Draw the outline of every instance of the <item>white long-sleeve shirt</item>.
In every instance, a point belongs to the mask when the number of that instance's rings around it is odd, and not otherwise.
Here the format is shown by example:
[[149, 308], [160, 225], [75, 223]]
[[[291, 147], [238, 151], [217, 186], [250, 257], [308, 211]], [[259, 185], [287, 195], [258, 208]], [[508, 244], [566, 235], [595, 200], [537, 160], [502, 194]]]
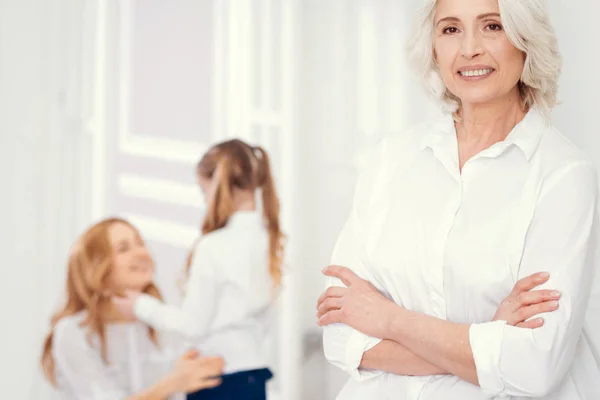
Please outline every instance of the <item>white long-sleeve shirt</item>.
[[203, 236], [195, 249], [182, 307], [165, 304], [149, 296], [142, 295], [135, 304], [136, 317], [156, 328], [180, 334], [203, 354], [223, 357], [225, 362], [224, 373], [231, 373], [268, 367], [266, 335], [269, 329], [269, 316], [273, 298], [272, 281], [269, 271], [268, 234], [260, 212], [235, 212], [225, 227]]
[[[353, 209], [335, 248], [332, 263], [349, 267], [404, 308], [458, 323], [470, 323], [470, 342], [481, 388], [453, 376], [410, 377], [357, 369], [363, 354], [381, 340], [367, 336], [343, 324], [335, 324], [324, 328], [324, 349], [329, 361], [350, 373], [351, 378], [337, 399], [450, 400], [508, 399], [542, 398], [548, 400], [600, 400], [600, 358], [594, 353], [584, 321], [595, 268], [598, 264], [598, 176], [584, 155], [549, 124], [537, 110], [532, 109], [506, 138], [470, 159], [459, 173], [457, 140], [452, 118], [448, 115], [436, 121], [420, 125], [405, 133], [386, 137], [358, 182]], [[490, 322], [502, 300], [509, 294], [517, 280], [542, 270], [550, 273], [550, 280], [541, 287], [559, 290], [562, 294], [559, 310], [543, 315], [545, 326], [534, 330], [511, 327], [502, 321]], [[329, 279], [329, 285], [343, 285], [340, 281]]]
[[[80, 326], [86, 314], [78, 314], [61, 319], [55, 327], [52, 353], [55, 363], [55, 372], [59, 397], [63, 400], [120, 400], [150, 387], [159, 381], [171, 371], [175, 362], [183, 353], [183, 349], [176, 345], [165, 336], [160, 336], [158, 347], [152, 342], [148, 334], [148, 326], [141, 323], [115, 323], [106, 325], [106, 336], [107, 364], [102, 360], [98, 336], [93, 336], [91, 343], [87, 341], [88, 328]], [[169, 399], [184, 399], [184, 394], [174, 395]]]

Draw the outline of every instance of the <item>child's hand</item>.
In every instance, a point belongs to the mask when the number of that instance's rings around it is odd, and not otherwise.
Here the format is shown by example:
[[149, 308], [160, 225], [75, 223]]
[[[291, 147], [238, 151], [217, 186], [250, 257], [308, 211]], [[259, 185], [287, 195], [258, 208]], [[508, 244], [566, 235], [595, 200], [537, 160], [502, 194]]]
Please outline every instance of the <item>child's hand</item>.
[[125, 296], [112, 296], [111, 299], [112, 302], [118, 311], [122, 314], [124, 318], [133, 321], [137, 319], [135, 315], [134, 309], [135, 303], [140, 295], [139, 291], [125, 290]]

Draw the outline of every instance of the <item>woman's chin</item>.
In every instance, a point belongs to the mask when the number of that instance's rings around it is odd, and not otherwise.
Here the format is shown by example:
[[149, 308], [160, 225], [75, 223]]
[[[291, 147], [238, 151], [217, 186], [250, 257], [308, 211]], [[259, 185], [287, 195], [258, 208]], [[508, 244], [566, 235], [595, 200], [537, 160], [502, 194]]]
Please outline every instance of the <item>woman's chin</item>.
[[473, 88], [462, 90], [457, 97], [460, 98], [460, 101], [463, 107], [474, 107], [492, 105], [495, 103], [504, 101], [509, 98], [519, 99], [518, 88], [514, 88], [510, 90], [506, 91], [501, 88], [495, 87], [473, 87]]
[[133, 291], [139, 292], [143, 292], [146, 291], [149, 286], [153, 284], [153, 277], [149, 277], [148, 279], [144, 279], [129, 285], [127, 289]]
[[491, 95], [488, 93], [470, 93], [462, 97], [461, 98], [461, 105], [469, 107], [477, 106], [481, 106], [492, 103], [497, 100], [497, 96]]

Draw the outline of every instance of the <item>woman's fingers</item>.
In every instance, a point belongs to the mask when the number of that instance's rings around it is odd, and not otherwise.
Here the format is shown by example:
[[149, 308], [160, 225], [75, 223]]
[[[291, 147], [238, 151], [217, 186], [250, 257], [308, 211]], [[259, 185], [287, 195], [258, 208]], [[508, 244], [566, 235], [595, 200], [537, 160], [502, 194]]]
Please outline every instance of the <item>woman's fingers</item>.
[[224, 364], [222, 357], [201, 357], [196, 360], [197, 363], [196, 366], [199, 373], [203, 378], [214, 377], [221, 375], [223, 370]]
[[323, 326], [328, 325], [334, 323], [340, 323], [344, 322], [344, 315], [343, 311], [338, 309], [339, 310], [333, 310], [326, 313], [320, 317], [317, 324], [320, 326]]
[[554, 311], [558, 309], [559, 305], [558, 301], [552, 300], [553, 301], [548, 301], [523, 307], [518, 310], [514, 313], [516, 320], [514, 325], [524, 322], [533, 317], [540, 314]]
[[517, 324], [516, 327], [530, 329], [534, 329], [542, 327], [544, 324], [544, 320], [541, 318], [537, 318]]
[[521, 279], [516, 283], [512, 290], [511, 295], [517, 296], [520, 293], [529, 291], [538, 286], [548, 281], [549, 277], [549, 274], [545, 272], [537, 273]]
[[544, 322], [541, 318], [533, 318], [540, 314], [555, 311], [559, 306], [558, 301], [561, 297], [561, 293], [555, 290], [539, 289], [541, 290], [532, 290], [536, 287], [545, 283], [549, 280], [550, 276], [547, 272], [540, 272], [528, 276], [519, 280], [514, 286], [510, 294], [501, 303], [495, 315], [493, 320], [505, 320], [509, 325], [524, 328], [534, 329], [543, 326]]
[[319, 309], [319, 308], [321, 304], [326, 298], [335, 297], [343, 297], [346, 292], [349, 289], [343, 287], [331, 286], [319, 297], [316, 308]]
[[349, 287], [356, 283], [362, 281], [353, 271], [346, 267], [335, 265], [330, 265], [323, 269], [323, 274], [330, 277], [338, 278], [343, 282], [345, 286]]
[[556, 300], [560, 299], [560, 292], [552, 290], [539, 290], [535, 291], [532, 291], [520, 293], [516, 298], [517, 302], [521, 306], [528, 306], [534, 304]]
[[212, 388], [216, 387], [220, 385], [222, 381], [218, 378], [214, 378], [208, 379], [204, 378], [200, 378], [197, 383], [197, 388], [193, 391], [196, 391], [204, 389]]
[[317, 318], [320, 318], [329, 311], [341, 309], [343, 303], [343, 299], [340, 297], [328, 297], [322, 302], [318, 308], [317, 314]]
[[181, 358], [184, 359], [196, 359], [198, 358], [200, 354], [198, 350], [194, 348], [190, 349], [188, 349], [183, 355]]

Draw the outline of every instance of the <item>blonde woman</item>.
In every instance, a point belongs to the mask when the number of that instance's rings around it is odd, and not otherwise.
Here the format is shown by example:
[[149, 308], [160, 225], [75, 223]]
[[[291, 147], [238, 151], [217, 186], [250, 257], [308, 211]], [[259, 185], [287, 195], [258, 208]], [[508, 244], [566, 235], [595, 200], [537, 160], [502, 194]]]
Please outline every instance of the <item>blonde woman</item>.
[[264, 351], [269, 312], [273, 304], [274, 294], [281, 282], [281, 267], [283, 255], [283, 237], [279, 221], [279, 203], [267, 153], [261, 147], [253, 147], [241, 140], [232, 140], [215, 145], [202, 157], [197, 167], [198, 182], [204, 194], [208, 208], [202, 226], [202, 235], [190, 257], [188, 268], [189, 276], [186, 286], [185, 297], [181, 307], [166, 305], [156, 298], [145, 294], [130, 293], [128, 299], [115, 299], [124, 313], [133, 315], [158, 329], [180, 333], [202, 353], [222, 356], [226, 362], [221, 386], [188, 395], [188, 399], [200, 400], [215, 399], [266, 400], [266, 383], [272, 376]]
[[409, 53], [427, 87], [446, 110], [444, 117], [417, 126], [403, 134], [385, 137], [377, 155], [358, 182], [352, 213], [340, 236], [330, 268], [324, 270], [330, 286], [318, 302], [319, 325], [324, 326], [324, 345], [327, 358], [353, 376], [337, 399], [456, 400], [511, 399], [583, 400], [600, 399], [600, 361], [584, 323], [599, 249], [598, 175], [584, 154], [553, 127], [550, 117], [556, 98], [561, 59], [544, 0], [427, 0], [410, 42]]
[[56, 387], [62, 400], [111, 400], [115, 399], [148, 400], [171, 398], [178, 393], [184, 393], [218, 385], [223, 363], [219, 357], [200, 357], [196, 350], [191, 350], [184, 354], [181, 347], [168, 341], [154, 329], [123, 315], [115, 308], [110, 300], [112, 294], [122, 294], [127, 290], [137, 290], [160, 300], [159, 291], [153, 283], [154, 271], [153, 259], [136, 229], [126, 221], [114, 217], [97, 223], [86, 231], [76, 243], [70, 256], [66, 286], [66, 303], [52, 316], [51, 329], [45, 341], [41, 362], [46, 377]]

